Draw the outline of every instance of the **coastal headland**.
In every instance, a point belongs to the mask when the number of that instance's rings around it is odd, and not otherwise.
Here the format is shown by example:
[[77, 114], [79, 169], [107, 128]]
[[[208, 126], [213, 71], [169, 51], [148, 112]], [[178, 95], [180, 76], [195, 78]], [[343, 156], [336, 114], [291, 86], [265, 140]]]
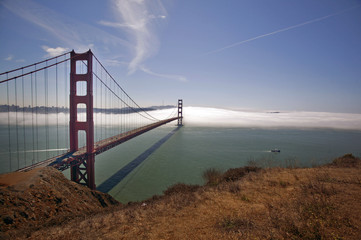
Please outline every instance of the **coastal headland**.
[[205, 186], [187, 185], [180, 183], [169, 188], [160, 196], [155, 196], [142, 202], [121, 204], [107, 194], [91, 190], [67, 180], [62, 173], [50, 167], [36, 169], [23, 173], [10, 173], [0, 175], [0, 239], [178, 239], [359, 239], [361, 235], [361, 159], [350, 154], [346, 154], [326, 165], [310, 168], [287, 167], [283, 168], [262, 168], [252, 166], [230, 169], [223, 173], [214, 169], [204, 172]]

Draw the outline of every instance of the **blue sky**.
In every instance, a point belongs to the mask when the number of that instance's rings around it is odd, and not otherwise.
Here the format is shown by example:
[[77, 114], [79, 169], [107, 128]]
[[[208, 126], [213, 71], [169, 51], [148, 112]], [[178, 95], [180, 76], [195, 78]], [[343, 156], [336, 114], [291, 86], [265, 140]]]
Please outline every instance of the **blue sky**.
[[353, 0], [271, 0], [133, 0], [95, 1], [91, 0], [63, 1], [29, 0], [0, 0], [0, 72], [32, 63], [73, 49], [80, 53], [90, 48], [129, 94], [141, 105], [175, 104], [178, 98], [184, 98], [184, 105], [244, 109], [292, 111], [312, 111], [361, 113], [361, 1]]

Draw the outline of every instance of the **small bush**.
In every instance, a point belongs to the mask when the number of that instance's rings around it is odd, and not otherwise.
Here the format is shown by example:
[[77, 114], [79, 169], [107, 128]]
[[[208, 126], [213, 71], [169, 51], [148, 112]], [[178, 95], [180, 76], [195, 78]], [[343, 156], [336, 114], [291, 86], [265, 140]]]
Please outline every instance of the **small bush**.
[[241, 200], [246, 202], [250, 202], [250, 200], [247, 196], [243, 194], [241, 197]]
[[171, 195], [179, 193], [186, 193], [195, 192], [198, 188], [199, 190], [199, 185], [189, 185], [181, 183], [179, 183], [170, 187], [166, 190], [164, 191], [164, 195], [168, 196]]
[[280, 186], [284, 188], [288, 186], [289, 184], [290, 183], [280, 180], [279, 183]]
[[223, 192], [221, 191], [229, 192], [233, 194], [238, 194], [241, 190], [241, 186], [237, 183], [233, 182], [229, 183], [223, 182], [221, 184], [217, 185], [217, 190]]
[[345, 154], [344, 156], [334, 159], [332, 163], [331, 164], [332, 166], [341, 167], [357, 167], [361, 166], [361, 159], [352, 155], [353, 154]]
[[207, 185], [217, 185], [221, 182], [223, 173], [221, 171], [214, 168], [209, 168], [211, 169], [207, 169], [203, 174], [203, 178], [205, 179]]
[[226, 171], [223, 176], [223, 180], [227, 181], [228, 182], [235, 181], [239, 180], [249, 173], [252, 172], [257, 172], [262, 169], [258, 167], [253, 167], [248, 166], [244, 167], [238, 168], [233, 168]]
[[195, 185], [189, 185], [181, 183], [177, 183], [179, 184], [174, 185], [166, 190], [164, 193], [165, 197], [171, 202], [173, 202], [175, 209], [179, 210], [186, 206], [190, 205], [191, 204], [196, 200], [195, 193], [200, 187], [201, 186]]

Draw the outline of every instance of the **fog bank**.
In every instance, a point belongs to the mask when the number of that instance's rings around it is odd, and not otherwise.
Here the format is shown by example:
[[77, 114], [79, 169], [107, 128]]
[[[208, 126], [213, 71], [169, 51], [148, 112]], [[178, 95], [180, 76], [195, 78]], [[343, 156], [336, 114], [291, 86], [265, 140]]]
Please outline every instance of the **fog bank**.
[[224, 109], [197, 107], [185, 107], [183, 111], [185, 125], [198, 126], [223, 127], [240, 127], [263, 128], [333, 128], [338, 129], [361, 130], [361, 114], [336, 113], [320, 112], [274, 112], [260, 111], [256, 112], [246, 111], [237, 111]]
[[[320, 112], [278, 112], [256, 111], [240, 111], [215, 108], [195, 107], [184, 107], [183, 112], [183, 124], [189, 126], [220, 127], [264, 128], [329, 128], [351, 130], [361, 130], [361, 114], [338, 113]], [[10, 114], [3, 112], [0, 115], [0, 125], [8, 125], [8, 118], [10, 121], [10, 125], [43, 125], [46, 123], [49, 125], [67, 125], [69, 122], [69, 115], [64, 113], [44, 115], [46, 114], [17, 113], [11, 112]], [[127, 114], [109, 114], [95, 113], [94, 118], [95, 126], [100, 125], [108, 125], [129, 124], [136, 122], [137, 126], [149, 124], [153, 122], [148, 119], [144, 118], [137, 113]], [[176, 109], [164, 109], [147, 112], [152, 116], [160, 120], [167, 118], [172, 117], [177, 113]], [[86, 119], [85, 113], [80, 113], [78, 117], [81, 121]], [[141, 113], [145, 116], [147, 114]]]

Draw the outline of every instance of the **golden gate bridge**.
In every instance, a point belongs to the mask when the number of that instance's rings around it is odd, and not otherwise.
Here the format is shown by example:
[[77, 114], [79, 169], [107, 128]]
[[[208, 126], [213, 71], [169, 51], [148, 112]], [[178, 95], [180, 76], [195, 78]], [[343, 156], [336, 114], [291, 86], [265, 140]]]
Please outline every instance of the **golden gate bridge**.
[[2, 151], [8, 154], [2, 159], [8, 167], [9, 171], [27, 171], [37, 167], [46, 166], [52, 166], [60, 170], [70, 169], [71, 180], [95, 190], [95, 171], [94, 166], [95, 156], [116, 146], [153, 129], [176, 120], [178, 126], [182, 126], [183, 112], [183, 102], [180, 98], [171, 114], [161, 119], [152, 115], [152, 108], [141, 108], [117, 82], [93, 53], [89, 51], [84, 53], [77, 53], [73, 51], [29, 65], [9, 71], [0, 74], [0, 92], [1, 96], [0, 116], [1, 124], [4, 125], [1, 137], [9, 143], [3, 147]]

